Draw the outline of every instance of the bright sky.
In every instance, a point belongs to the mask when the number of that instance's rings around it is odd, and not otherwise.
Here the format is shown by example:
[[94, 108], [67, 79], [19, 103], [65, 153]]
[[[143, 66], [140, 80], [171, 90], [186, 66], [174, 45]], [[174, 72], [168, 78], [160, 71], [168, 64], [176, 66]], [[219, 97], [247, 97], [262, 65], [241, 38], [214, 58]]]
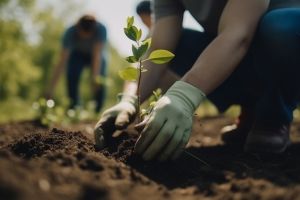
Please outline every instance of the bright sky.
[[[135, 8], [137, 4], [140, 0], [75, 0], [84, 6], [80, 8], [80, 12], [77, 17], [83, 14], [88, 13], [92, 13], [107, 27], [109, 40], [113, 46], [117, 48], [120, 53], [124, 55], [129, 55], [131, 48], [131, 44], [129, 40], [125, 36], [123, 32], [123, 28], [125, 24], [127, 16], [135, 16], [136, 22], [138, 26], [142, 28], [145, 33], [147, 30], [138, 17], [135, 12]], [[187, 13], [186, 13], [184, 21], [184, 26], [195, 29], [201, 30], [201, 26]], [[58, 0], [56, 4], [59, 5], [59, 0]], [[77, 19], [73, 20], [76, 21]]]

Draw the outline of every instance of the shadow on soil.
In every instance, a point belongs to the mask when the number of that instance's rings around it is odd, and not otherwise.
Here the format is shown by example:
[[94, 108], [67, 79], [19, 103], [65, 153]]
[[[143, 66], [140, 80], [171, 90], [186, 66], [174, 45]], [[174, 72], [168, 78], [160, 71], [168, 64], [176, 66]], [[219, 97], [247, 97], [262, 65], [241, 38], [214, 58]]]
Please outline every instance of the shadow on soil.
[[[113, 145], [108, 149], [101, 152], [108, 157], [112, 157], [129, 165], [133, 168], [159, 184], [163, 185], [170, 189], [183, 188], [190, 186], [196, 186], [200, 191], [205, 192], [208, 196], [213, 194], [212, 185], [225, 183], [234, 180], [238, 180], [250, 178], [256, 179], [265, 180], [282, 187], [287, 187], [300, 183], [300, 143], [294, 143], [283, 155], [252, 155], [244, 153], [241, 147], [225, 145], [211, 146], [196, 148], [188, 148], [183, 154], [180, 159], [175, 162], [162, 163], [156, 162], [145, 162], [140, 158], [132, 153], [132, 151], [135, 139], [126, 139], [122, 138], [122, 142], [117, 145]], [[231, 190], [235, 190], [234, 186]]]

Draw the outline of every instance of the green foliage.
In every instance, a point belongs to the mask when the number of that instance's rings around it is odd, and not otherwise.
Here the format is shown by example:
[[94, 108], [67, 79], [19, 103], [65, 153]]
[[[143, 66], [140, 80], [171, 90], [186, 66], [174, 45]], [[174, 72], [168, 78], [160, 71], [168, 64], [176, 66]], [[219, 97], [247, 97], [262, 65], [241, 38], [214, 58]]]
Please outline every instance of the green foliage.
[[126, 61], [130, 63], [136, 63], [137, 61], [135, 57], [136, 56], [128, 56], [127, 58], [126, 56]]
[[152, 38], [148, 38], [144, 40], [143, 43], [144, 44], [148, 44], [148, 47], [151, 47], [152, 42]]
[[159, 87], [157, 90], [153, 91], [153, 93], [149, 99], [148, 101], [148, 105], [146, 109], [142, 109], [141, 112], [141, 116], [143, 117], [149, 115], [153, 109], [156, 103], [162, 96], [162, 91]]
[[41, 72], [37, 65], [31, 60], [32, 47], [25, 43], [25, 34], [22, 29], [20, 22], [13, 20], [0, 20], [0, 36], [6, 36], [1, 38], [0, 52], [1, 50], [0, 69], [0, 94], [1, 100], [3, 100], [10, 96], [15, 96], [30, 97], [34, 91], [29, 91], [28, 88], [37, 81], [41, 73]]
[[132, 16], [130, 17], [128, 17], [127, 20], [127, 27], [129, 27], [133, 26], [134, 21], [134, 17]]
[[[0, 21], [0, 34], [1, 40], [0, 51], [2, 52], [0, 62], [0, 101], [5, 101], [12, 98], [22, 98], [31, 101], [35, 99], [40, 95], [48, 75], [49, 73], [50, 66], [53, 62], [55, 53], [57, 53], [58, 42], [63, 29], [62, 22], [55, 20], [54, 16], [51, 10], [45, 10], [41, 11], [36, 9], [34, 0], [14, 0], [12, 1], [2, 1], [0, 5], [0, 14], [7, 17], [3, 17]], [[30, 30], [25, 31], [24, 24], [25, 22], [34, 25]], [[32, 38], [39, 38], [42, 40], [33, 43], [29, 40]], [[44, 24], [50, 24], [52, 25], [50, 29]], [[10, 8], [12, 3], [15, 8]], [[38, 28], [40, 32], [37, 32]]]
[[138, 76], [138, 72], [136, 68], [130, 67], [128, 67], [119, 71], [119, 75], [122, 79], [131, 81], [135, 81], [136, 80]]
[[84, 120], [89, 120], [94, 118], [95, 117], [94, 112], [95, 104], [91, 103], [90, 102], [86, 108], [81, 107], [77, 107], [74, 109], [70, 109], [66, 110], [64, 107], [56, 105], [55, 104], [54, 100], [50, 99], [48, 100], [44, 98], [40, 98], [39, 100], [33, 103], [32, 107], [35, 112], [36, 119], [40, 122], [39, 123], [43, 125], [43, 126], [50, 127], [56, 124], [64, 124], [77, 123]]
[[[156, 50], [151, 52], [148, 58], [143, 59], [151, 47], [151, 41], [152, 43], [151, 37], [143, 41], [140, 41], [142, 36], [142, 30], [137, 28], [134, 24], [134, 17], [127, 17], [127, 27], [124, 28], [124, 32], [127, 37], [131, 40], [135, 42], [135, 44], [132, 44], [132, 55], [127, 57], [126, 61], [130, 63], [138, 63], [137, 68], [132, 67], [128, 67], [124, 69], [119, 71], [119, 75], [123, 80], [132, 81], [137, 81], [138, 83], [137, 95], [138, 99], [138, 105], [139, 121], [141, 121], [140, 117], [141, 117], [150, 113], [156, 101], [151, 102], [147, 109], [145, 109], [140, 112], [140, 82], [142, 73], [147, 71], [143, 65], [145, 61], [150, 61], [156, 64], [163, 64], [168, 62], [174, 58], [174, 54], [166, 50]], [[154, 96], [157, 97], [161, 94], [157, 92], [154, 92]]]
[[154, 63], [157, 64], [163, 64], [168, 62], [172, 60], [174, 56], [174, 54], [166, 50], [156, 50], [152, 52], [151, 53], [148, 59]]
[[[132, 44], [132, 55], [127, 57], [126, 61], [133, 64], [137, 62], [139, 66], [137, 68], [129, 67], [119, 72], [120, 77], [124, 80], [132, 81], [136, 80], [141, 76], [140, 72], [143, 72], [148, 71], [144, 69], [143, 63], [148, 60], [156, 64], [163, 64], [168, 62], [173, 59], [175, 55], [172, 53], [166, 50], [156, 50], [150, 53], [149, 57], [145, 59], [143, 59], [147, 52], [150, 48], [151, 47], [152, 39], [148, 37], [145, 41], [140, 41], [142, 36], [142, 30], [137, 28], [134, 24], [134, 17], [128, 17], [127, 20], [127, 25], [124, 29], [124, 32], [127, 37], [131, 40], [135, 42], [135, 44]], [[133, 71], [136, 70], [136, 72]]]
[[[60, 52], [61, 44], [61, 39], [65, 26], [64, 22], [77, 20], [72, 16], [77, 15], [77, 3], [65, 1], [59, 2], [60, 10], [58, 14], [56, 10], [51, 7], [51, 2], [44, 2], [50, 5], [42, 9], [36, 6], [35, 0], [0, 0], [0, 49], [1, 53], [0, 58], [0, 123], [15, 120], [28, 120], [40, 116], [39, 112], [33, 109], [31, 105], [39, 99], [43, 94], [57, 60]], [[108, 45], [109, 54], [108, 69], [108, 74], [107, 78], [100, 78], [98, 83], [103, 84], [109, 87], [107, 99], [114, 99], [117, 94], [121, 90], [123, 82], [119, 77], [118, 72], [121, 67], [128, 66], [127, 62], [119, 55], [115, 48]], [[72, 117], [68, 116], [67, 108], [68, 102], [65, 80], [65, 76], [63, 76], [56, 88], [54, 98], [56, 106], [52, 110], [63, 110], [62, 116], [70, 121], [76, 121], [77, 116], [81, 119], [85, 119], [89, 111], [89, 117], [94, 116], [94, 111], [88, 108], [81, 109], [76, 109], [75, 113], [82, 113]], [[90, 76], [90, 70], [86, 68], [81, 78], [80, 89], [83, 105], [89, 105], [90, 99], [94, 97], [91, 91]], [[110, 107], [114, 101], [105, 101], [104, 108]], [[61, 111], [55, 111], [54, 114], [60, 116]], [[56, 121], [49, 114], [52, 121]], [[63, 18], [59, 13], [64, 13]], [[59, 119], [63, 122], [67, 120]]]
[[148, 47], [148, 43], [145, 43], [138, 47], [134, 47], [136, 46], [132, 45], [132, 50], [135, 60], [137, 60], [137, 61], [141, 59], [141, 57], [145, 54], [148, 49], [149, 45]]
[[37, 118], [42, 125], [46, 126], [50, 126], [58, 122], [59, 118], [60, 115], [56, 112], [60, 110], [61, 109], [53, 109], [55, 108], [55, 104], [54, 100], [51, 99], [47, 100], [43, 98], [40, 98], [38, 101], [33, 103], [32, 108], [35, 110]]
[[[32, 58], [34, 62], [38, 65], [42, 72], [39, 80], [37, 84], [40, 86], [39, 90], [43, 92], [48, 82], [53, 69], [56, 64], [60, 50], [60, 43], [62, 35], [64, 30], [64, 26], [61, 20], [53, 16], [53, 11], [50, 9], [41, 13], [37, 13], [37, 14], [34, 20], [39, 26], [44, 27], [40, 31], [40, 42], [35, 47]], [[47, 27], [46, 24], [52, 24], [51, 28]]]

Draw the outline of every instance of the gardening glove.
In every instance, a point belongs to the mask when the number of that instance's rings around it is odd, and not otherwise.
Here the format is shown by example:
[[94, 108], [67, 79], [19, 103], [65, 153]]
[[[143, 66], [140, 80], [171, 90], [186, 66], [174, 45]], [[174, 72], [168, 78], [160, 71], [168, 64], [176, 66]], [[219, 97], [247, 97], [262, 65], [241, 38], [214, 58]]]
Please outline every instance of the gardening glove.
[[117, 130], [121, 130], [127, 127], [134, 119], [136, 115], [137, 109], [137, 97], [132, 95], [119, 94], [118, 96], [120, 100], [119, 99], [119, 103], [104, 112], [95, 127], [94, 132], [95, 142], [97, 147], [100, 148], [104, 148], [106, 141], [111, 138], [113, 133]]
[[197, 88], [183, 81], [176, 81], [166, 93], [155, 105], [153, 110], [150, 114], [147, 121], [141, 123], [136, 127], [145, 126], [135, 146], [135, 152], [143, 157], [144, 160], [150, 160], [156, 158], [161, 161], [178, 158], [181, 153], [188, 142], [191, 133], [193, 113], [205, 97], [205, 94]]

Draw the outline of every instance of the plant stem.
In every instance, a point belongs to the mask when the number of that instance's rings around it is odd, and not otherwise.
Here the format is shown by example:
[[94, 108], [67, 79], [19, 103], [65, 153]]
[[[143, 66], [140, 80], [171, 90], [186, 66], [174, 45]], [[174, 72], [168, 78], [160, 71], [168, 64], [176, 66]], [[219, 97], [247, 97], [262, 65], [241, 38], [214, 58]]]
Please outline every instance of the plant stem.
[[140, 58], [139, 63], [138, 69], [139, 73], [138, 78], [137, 93], [138, 104], [137, 108], [138, 118], [138, 123], [142, 122], [141, 121], [141, 117], [140, 108], [141, 104], [140, 91], [141, 78], [142, 74], [142, 62]]

